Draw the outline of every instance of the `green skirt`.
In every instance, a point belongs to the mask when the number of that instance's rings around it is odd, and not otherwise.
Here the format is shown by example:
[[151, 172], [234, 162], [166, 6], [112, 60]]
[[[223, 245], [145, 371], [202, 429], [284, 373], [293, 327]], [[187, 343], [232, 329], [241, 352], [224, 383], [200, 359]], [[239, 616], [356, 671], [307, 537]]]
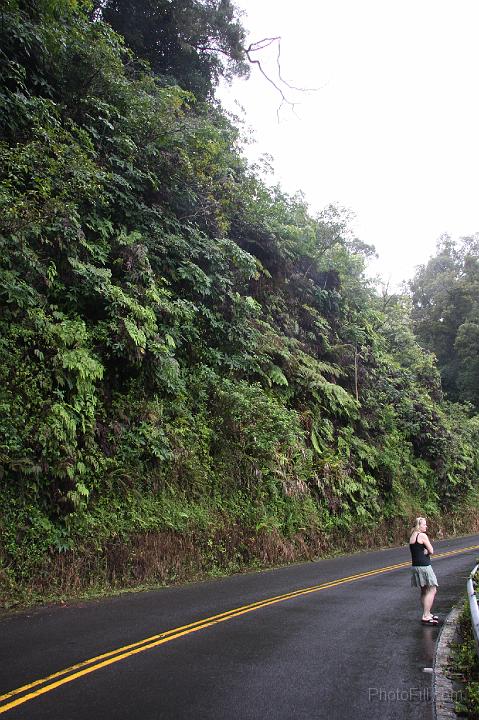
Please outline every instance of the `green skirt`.
[[415, 587], [438, 586], [437, 578], [430, 564], [427, 566], [411, 566], [411, 586]]

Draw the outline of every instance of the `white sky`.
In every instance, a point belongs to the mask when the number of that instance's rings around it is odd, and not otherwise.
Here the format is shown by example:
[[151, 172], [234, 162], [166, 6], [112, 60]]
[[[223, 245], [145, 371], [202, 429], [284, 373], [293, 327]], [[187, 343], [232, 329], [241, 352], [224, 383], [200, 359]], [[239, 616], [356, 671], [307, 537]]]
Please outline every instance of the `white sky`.
[[[298, 102], [294, 113], [285, 105], [276, 117], [281, 98], [253, 66], [250, 80], [235, 79], [231, 88], [222, 88], [218, 94], [226, 108], [238, 111], [235, 100], [243, 106], [245, 123], [252, 129], [256, 142], [247, 152], [251, 160], [267, 152], [274, 156], [275, 177], [288, 192], [303, 191], [313, 213], [332, 202], [350, 208], [356, 216], [353, 227], [360, 239], [375, 246], [380, 258], [371, 265], [370, 273], [377, 273], [393, 287], [414, 275], [416, 265], [426, 262], [435, 251], [436, 240], [443, 231], [458, 237], [479, 231], [478, 175], [479, 171], [479, 44], [477, 37], [479, 22], [479, 0], [278, 0], [235, 0], [236, 6], [244, 10], [243, 24], [250, 32], [248, 42], [280, 35], [282, 76], [296, 86], [321, 88], [308, 94], [285, 90], [288, 98]], [[276, 49], [256, 54], [271, 77], [277, 78]]]

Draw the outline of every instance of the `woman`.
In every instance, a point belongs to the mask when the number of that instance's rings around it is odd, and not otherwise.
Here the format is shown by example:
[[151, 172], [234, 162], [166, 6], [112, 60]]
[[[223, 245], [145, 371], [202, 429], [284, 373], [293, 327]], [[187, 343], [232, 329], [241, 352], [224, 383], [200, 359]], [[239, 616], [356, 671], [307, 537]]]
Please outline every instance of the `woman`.
[[421, 603], [423, 608], [422, 625], [434, 626], [438, 626], [438, 617], [432, 614], [431, 610], [434, 600], [438, 584], [435, 574], [431, 566], [431, 561], [430, 557], [433, 553], [433, 548], [426, 533], [427, 527], [425, 518], [420, 517], [416, 519], [414, 528], [412, 529], [409, 544], [412, 558], [411, 579], [411, 586], [421, 588]]

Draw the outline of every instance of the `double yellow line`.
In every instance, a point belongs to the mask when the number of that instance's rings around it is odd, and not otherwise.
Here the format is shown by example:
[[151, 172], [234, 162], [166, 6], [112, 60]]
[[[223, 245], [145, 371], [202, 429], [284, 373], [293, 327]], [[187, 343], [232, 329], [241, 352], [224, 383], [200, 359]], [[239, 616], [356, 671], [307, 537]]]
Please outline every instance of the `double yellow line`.
[[[71, 666], [45, 677], [34, 681], [0, 696], [0, 715], [18, 706], [68, 683], [108, 666], [181, 637], [271, 605], [369, 577], [409, 566], [410, 562], [403, 562], [312, 586], [262, 600], [227, 611], [144, 639], [140, 641], [94, 657]], [[475, 545], [435, 555], [436, 559], [479, 549], [479, 545]]]

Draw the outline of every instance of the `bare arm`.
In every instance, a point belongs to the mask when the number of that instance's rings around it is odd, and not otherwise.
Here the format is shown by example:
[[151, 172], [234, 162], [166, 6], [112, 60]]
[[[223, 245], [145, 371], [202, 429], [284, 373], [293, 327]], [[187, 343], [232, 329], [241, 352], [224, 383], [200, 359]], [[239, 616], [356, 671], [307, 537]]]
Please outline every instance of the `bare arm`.
[[434, 552], [433, 547], [429, 540], [428, 536], [424, 533], [419, 533], [418, 538], [419, 540], [419, 535], [421, 536], [420, 544], [424, 544], [424, 545], [427, 550], [429, 555], [432, 555]]

